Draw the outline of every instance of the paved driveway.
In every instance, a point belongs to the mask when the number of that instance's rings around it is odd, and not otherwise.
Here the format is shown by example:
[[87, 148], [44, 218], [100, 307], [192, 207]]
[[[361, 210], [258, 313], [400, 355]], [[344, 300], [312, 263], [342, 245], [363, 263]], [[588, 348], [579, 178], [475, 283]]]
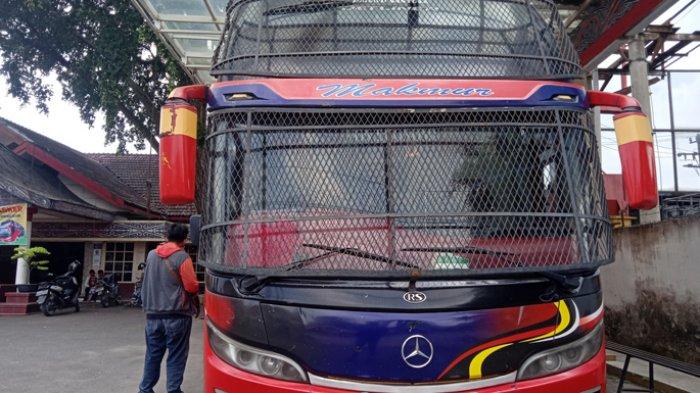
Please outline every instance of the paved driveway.
[[[49, 318], [36, 314], [25, 317], [0, 317], [0, 393], [126, 393], [138, 391], [144, 352], [143, 330], [145, 317], [139, 310], [118, 307], [106, 309], [87, 305], [78, 313], [69, 312]], [[200, 393], [202, 388], [202, 345], [201, 341], [202, 323], [198, 319], [193, 326], [190, 354], [183, 389], [187, 393]], [[165, 392], [163, 379], [156, 388], [156, 392]]]
[[[124, 393], [137, 392], [142, 370], [144, 351], [144, 330], [145, 318], [140, 310], [117, 307], [106, 309], [86, 305], [79, 313], [68, 313], [48, 318], [40, 314], [35, 314], [25, 317], [0, 317], [0, 393], [86, 393], [105, 392]], [[187, 393], [202, 392], [202, 367], [201, 320], [197, 320], [193, 327], [190, 356], [188, 362], [183, 390]], [[165, 392], [164, 377], [156, 388], [157, 392]]]

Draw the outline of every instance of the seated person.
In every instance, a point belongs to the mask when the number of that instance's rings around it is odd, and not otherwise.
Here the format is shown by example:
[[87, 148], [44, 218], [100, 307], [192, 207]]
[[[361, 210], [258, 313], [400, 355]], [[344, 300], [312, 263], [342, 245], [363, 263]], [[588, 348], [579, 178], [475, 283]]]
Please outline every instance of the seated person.
[[94, 289], [96, 288], [97, 282], [97, 278], [93, 269], [90, 269], [88, 278], [86, 281], [86, 285], [84, 295], [84, 301], [88, 301], [92, 299], [94, 300]]

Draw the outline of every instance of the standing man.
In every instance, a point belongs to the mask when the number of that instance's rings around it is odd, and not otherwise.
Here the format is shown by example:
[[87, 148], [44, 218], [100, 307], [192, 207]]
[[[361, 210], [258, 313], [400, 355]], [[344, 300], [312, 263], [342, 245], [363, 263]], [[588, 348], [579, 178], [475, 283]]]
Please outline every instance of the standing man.
[[143, 308], [147, 315], [145, 333], [147, 345], [143, 378], [139, 388], [139, 393], [154, 393], [153, 388], [159, 380], [161, 360], [168, 349], [167, 368], [167, 393], [182, 393], [181, 387], [189, 349], [189, 341], [192, 323], [192, 307], [189, 294], [197, 294], [199, 287], [195, 274], [192, 261], [187, 253], [183, 249], [188, 233], [187, 227], [181, 224], [173, 224], [168, 230], [167, 241], [148, 254], [145, 267], [142, 288]]

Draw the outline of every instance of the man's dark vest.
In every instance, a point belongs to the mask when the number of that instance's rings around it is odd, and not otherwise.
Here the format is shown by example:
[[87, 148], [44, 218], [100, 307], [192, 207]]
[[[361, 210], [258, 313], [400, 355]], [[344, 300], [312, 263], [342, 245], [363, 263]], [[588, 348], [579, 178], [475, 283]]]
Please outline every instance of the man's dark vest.
[[144, 277], [142, 287], [142, 299], [144, 311], [149, 314], [180, 314], [189, 315], [189, 309], [185, 292], [179, 274], [180, 266], [187, 260], [189, 256], [186, 252], [181, 250], [174, 253], [166, 259], [160, 257], [153, 249], [148, 255], [144, 272]]

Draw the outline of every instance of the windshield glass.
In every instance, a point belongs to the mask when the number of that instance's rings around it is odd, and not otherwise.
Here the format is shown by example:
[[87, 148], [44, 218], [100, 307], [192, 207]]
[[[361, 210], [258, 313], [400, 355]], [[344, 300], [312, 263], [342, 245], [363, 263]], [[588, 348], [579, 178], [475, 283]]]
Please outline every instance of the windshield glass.
[[516, 272], [592, 268], [610, 261], [610, 229], [605, 212], [601, 173], [594, 136], [590, 131], [589, 115], [586, 111], [555, 109], [498, 110], [421, 110], [359, 109], [355, 110], [263, 109], [219, 111], [210, 116], [210, 129], [204, 149], [204, 224], [200, 258], [210, 268], [238, 273], [274, 275], [407, 275], [411, 273], [465, 275], [499, 272]]
[[568, 79], [579, 77], [581, 73], [577, 55], [561, 23], [555, 5], [546, 0], [483, 0], [479, 1], [431, 0], [356, 0], [275, 1], [244, 0], [232, 2], [228, 9], [227, 23], [221, 44], [215, 53], [213, 75], [226, 79], [254, 75], [324, 77], [438, 77]]

